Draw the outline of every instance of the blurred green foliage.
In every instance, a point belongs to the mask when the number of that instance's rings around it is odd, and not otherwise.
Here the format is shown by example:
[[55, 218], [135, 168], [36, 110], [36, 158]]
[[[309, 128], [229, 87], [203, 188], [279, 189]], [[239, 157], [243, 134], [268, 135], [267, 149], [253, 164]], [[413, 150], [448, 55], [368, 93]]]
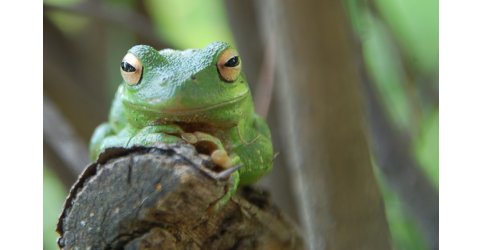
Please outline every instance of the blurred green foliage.
[[391, 191], [384, 181], [379, 171], [376, 171], [379, 183], [382, 189], [386, 211], [386, 214], [390, 228], [395, 249], [402, 250], [413, 250], [424, 249], [425, 243], [424, 239], [419, 229], [414, 221], [410, 217], [406, 215], [403, 209], [403, 205], [395, 193]]
[[[89, 21], [89, 18], [78, 15], [73, 15], [69, 13], [59, 12], [54, 12], [49, 14], [49, 18], [50, 18], [55, 22], [59, 29], [63, 32], [67, 34], [75, 34], [82, 30], [86, 25]], [[82, 2], [82, 0], [44, 0], [44, 3], [47, 3], [60, 6], [70, 6]]]
[[[414, 155], [434, 185], [438, 187], [439, 177], [439, 117], [438, 104], [425, 108], [424, 98], [417, 90], [422, 83], [437, 88], [438, 62], [438, 0], [421, 1], [413, 0], [380, 0], [368, 1], [346, 0], [346, 6], [354, 28], [361, 40], [362, 51], [369, 74], [377, 86], [386, 108], [397, 127], [408, 134], [411, 139]], [[234, 43], [221, 0], [147, 0], [145, 3], [149, 18], [153, 21], [155, 30], [166, 43], [178, 49], [201, 47], [217, 39]], [[388, 220], [396, 249], [424, 249], [424, 241], [419, 230], [412, 219], [404, 212], [398, 197], [381, 181]], [[55, 240], [57, 236], [53, 230], [67, 191], [48, 168], [44, 168], [44, 249], [56, 249]], [[106, 37], [110, 46], [106, 46], [106, 68], [109, 87], [109, 101], [120, 81], [117, 65], [127, 48], [136, 40], [135, 36], [122, 31], [120, 27], [111, 26]], [[83, 16], [57, 12], [49, 14], [49, 18], [67, 35], [76, 33], [84, 28], [89, 20]], [[43, 0], [47, 3], [65, 5], [81, 2], [81, 0]], [[108, 1], [108, 3], [129, 8], [134, 6], [134, 1]], [[424, 78], [428, 81], [416, 81]]]
[[407, 128], [411, 126], [411, 108], [408, 102], [404, 87], [405, 76], [402, 70], [402, 64], [398, 57], [398, 53], [395, 45], [390, 39], [387, 31], [379, 20], [376, 19], [368, 13], [365, 14], [366, 22], [366, 29], [361, 36], [363, 54], [370, 74], [375, 81], [374, 82], [378, 85], [379, 91], [385, 102], [388, 110], [396, 124], [401, 128]]
[[374, 0], [381, 15], [387, 23], [395, 37], [397, 42], [401, 47], [410, 59], [410, 64], [422, 72], [438, 72], [439, 45], [438, 42], [439, 35], [438, 22], [439, 13], [438, 8], [439, 4], [439, 0], [427, 0], [423, 1], [415, 0]]
[[233, 44], [233, 40], [228, 25], [228, 23], [221, 0], [192, 0], [188, 1], [172, 0], [165, 0], [161, 1], [155, 0], [148, 0], [146, 3], [151, 17], [157, 26], [157, 30], [161, 36], [178, 49], [195, 48], [203, 47], [214, 41], [225, 41]]
[[67, 192], [63, 184], [59, 181], [58, 177], [54, 175], [48, 167], [44, 167], [43, 172], [43, 227], [44, 249], [47, 250], [51, 250], [58, 249], [56, 242], [58, 235], [55, 231], [57, 220], [62, 208], [62, 205], [67, 194]]
[[[439, 141], [439, 115], [438, 102], [431, 105], [425, 104], [421, 95], [415, 89], [425, 87], [419, 85], [438, 85], [438, 1], [433, 0], [425, 1], [402, 1], [398, 0], [382, 1], [375, 1], [381, 16], [376, 17], [373, 8], [369, 8], [364, 1], [347, 0], [346, 2], [353, 26], [361, 40], [362, 51], [369, 75], [377, 86], [385, 106], [397, 127], [412, 137], [414, 153], [417, 159], [433, 183], [437, 188], [439, 177], [439, 153], [438, 149]], [[418, 81], [414, 79], [424, 78], [426, 81]], [[422, 107], [426, 105], [430, 108]]]
[[436, 188], [438, 188], [439, 178], [439, 136], [439, 113], [436, 111], [430, 115], [422, 122], [423, 126], [421, 128], [420, 136], [414, 148], [415, 155], [426, 173]]
[[[412, 147], [415, 157], [433, 184], [437, 189], [439, 180], [439, 112], [437, 103], [428, 108], [421, 108], [426, 105], [416, 93], [415, 88], [423, 88], [417, 84], [438, 85], [437, 79], [438, 71], [438, 0], [432, 0], [426, 1], [376, 0], [372, 2], [366, 1], [346, 0], [346, 4], [354, 29], [360, 38], [362, 51], [369, 75], [376, 85], [385, 107], [397, 127], [409, 135], [412, 140]], [[420, 231], [413, 220], [404, 211], [401, 203], [395, 193], [390, 190], [378, 173], [378, 179], [383, 191], [386, 212], [395, 248], [400, 249], [425, 249], [425, 243]], [[422, 77], [427, 81], [411, 82]]]

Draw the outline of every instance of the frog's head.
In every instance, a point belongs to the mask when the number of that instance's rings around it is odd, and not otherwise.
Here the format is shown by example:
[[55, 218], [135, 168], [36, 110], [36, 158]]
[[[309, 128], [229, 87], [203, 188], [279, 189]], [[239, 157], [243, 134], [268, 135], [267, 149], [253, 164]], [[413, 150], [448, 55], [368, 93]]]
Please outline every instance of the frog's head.
[[224, 42], [215, 42], [202, 49], [193, 49], [182, 51], [167, 49], [158, 51], [149, 46], [139, 45], [132, 47], [122, 61], [121, 66], [121, 73], [124, 80], [121, 87], [122, 100], [128, 120], [141, 126], [156, 123], [179, 122], [193, 123], [198, 122], [221, 126], [236, 124], [252, 107], [250, 92], [246, 81], [241, 72], [241, 60], [237, 51]]

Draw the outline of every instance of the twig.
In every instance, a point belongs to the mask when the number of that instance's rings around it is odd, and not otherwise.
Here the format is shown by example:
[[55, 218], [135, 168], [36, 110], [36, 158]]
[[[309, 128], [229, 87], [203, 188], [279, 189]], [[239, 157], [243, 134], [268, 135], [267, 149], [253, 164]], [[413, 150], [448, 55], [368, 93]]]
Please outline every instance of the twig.
[[275, 75], [275, 62], [274, 47], [273, 43], [270, 38], [266, 44], [265, 49], [265, 53], [263, 59], [263, 63], [261, 66], [259, 78], [256, 87], [254, 96], [254, 100], [256, 108], [256, 112], [265, 118], [268, 116], [268, 112], [270, 108], [270, 104], [272, 103], [272, 99], [274, 83]]
[[61, 114], [52, 102], [44, 95], [43, 104], [43, 125], [44, 139], [55, 152], [57, 152], [58, 156], [73, 173], [79, 174], [83, 168], [89, 161], [87, 149], [85, 145], [77, 136], [67, 121], [63, 118]]
[[100, 3], [89, 1], [85, 1], [76, 5], [55, 5], [44, 3], [44, 11], [61, 11], [91, 17], [99, 20], [116, 24], [130, 30], [134, 33], [139, 35], [148, 41], [150, 41], [150, 45], [160, 49], [166, 47], [166, 42], [160, 40], [159, 35], [158, 37], [151, 22], [139, 13], [117, 7], [111, 6], [108, 7]]

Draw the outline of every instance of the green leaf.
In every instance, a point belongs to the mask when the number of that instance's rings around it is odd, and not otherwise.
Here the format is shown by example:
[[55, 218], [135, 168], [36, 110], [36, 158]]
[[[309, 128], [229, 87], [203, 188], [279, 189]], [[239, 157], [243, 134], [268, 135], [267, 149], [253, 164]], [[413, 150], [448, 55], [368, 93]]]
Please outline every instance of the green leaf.
[[439, 24], [438, 0], [427, 0], [423, 1], [417, 0], [376, 0], [375, 2], [381, 14], [388, 24], [404, 50], [409, 56], [411, 60], [410, 64], [423, 72], [432, 73], [437, 72], [438, 68], [439, 46], [438, 42], [439, 34], [438, 26]]
[[383, 193], [386, 215], [388, 222], [395, 249], [402, 250], [414, 250], [425, 249], [426, 244], [421, 232], [412, 218], [405, 213], [402, 203], [397, 196], [385, 183], [378, 168], [374, 167], [378, 181]]
[[397, 52], [397, 48], [391, 40], [387, 31], [379, 20], [373, 18], [370, 14], [366, 14], [365, 19], [366, 26], [364, 34], [362, 38], [362, 46], [365, 63], [367, 64], [368, 72], [376, 85], [384, 102], [384, 106], [387, 110], [395, 123], [400, 129], [407, 130], [411, 127], [411, 110], [404, 86], [405, 77], [399, 56]]
[[426, 174], [429, 178], [433, 185], [437, 188], [439, 184], [439, 119], [439, 111], [435, 111], [423, 120], [421, 129], [420, 134], [416, 143], [415, 150], [415, 154], [417, 159], [421, 165]]

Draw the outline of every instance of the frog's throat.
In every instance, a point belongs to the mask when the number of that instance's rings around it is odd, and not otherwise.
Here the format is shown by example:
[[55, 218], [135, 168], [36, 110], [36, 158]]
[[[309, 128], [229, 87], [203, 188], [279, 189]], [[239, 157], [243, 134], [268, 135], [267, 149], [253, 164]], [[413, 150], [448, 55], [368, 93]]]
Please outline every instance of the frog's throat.
[[195, 114], [208, 111], [215, 109], [220, 108], [240, 102], [241, 102], [249, 96], [249, 91], [233, 99], [218, 103], [206, 106], [191, 108], [175, 108], [163, 107], [157, 108], [153, 106], [138, 104], [125, 99], [122, 102], [130, 108], [132, 108], [141, 111], [145, 111], [169, 115], [186, 115]]

